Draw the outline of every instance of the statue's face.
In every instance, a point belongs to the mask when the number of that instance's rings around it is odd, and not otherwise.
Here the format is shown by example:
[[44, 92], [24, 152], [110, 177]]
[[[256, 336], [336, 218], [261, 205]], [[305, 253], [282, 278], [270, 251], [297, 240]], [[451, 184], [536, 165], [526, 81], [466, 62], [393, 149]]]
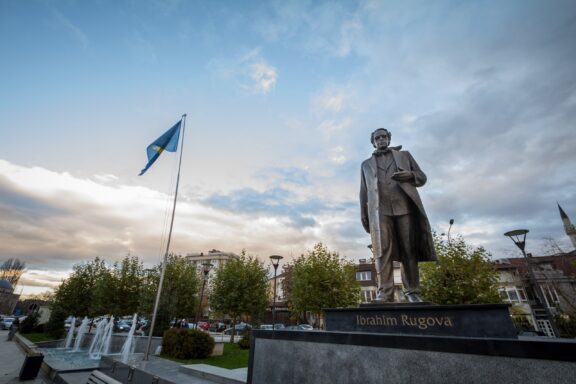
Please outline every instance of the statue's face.
[[375, 135], [374, 136], [374, 146], [378, 149], [386, 149], [388, 146], [390, 142], [389, 138], [386, 132], [384, 131], [376, 131]]

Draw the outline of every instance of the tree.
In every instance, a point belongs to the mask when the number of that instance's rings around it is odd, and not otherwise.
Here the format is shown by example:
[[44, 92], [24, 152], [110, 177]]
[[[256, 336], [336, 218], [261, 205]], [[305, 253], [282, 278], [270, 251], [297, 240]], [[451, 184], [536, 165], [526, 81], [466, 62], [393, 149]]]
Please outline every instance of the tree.
[[96, 311], [105, 310], [100, 307], [106, 307], [101, 303], [95, 301], [94, 291], [99, 281], [107, 278], [110, 273], [104, 261], [97, 256], [93, 261], [75, 265], [72, 273], [56, 290], [54, 296], [54, 304], [62, 311], [70, 315], [78, 317], [86, 316], [91, 317], [102, 313]]
[[437, 262], [420, 263], [421, 277], [421, 293], [424, 299], [437, 304], [466, 304], [499, 303], [503, 302], [497, 290], [498, 275], [496, 270], [490, 262], [489, 254], [483, 247], [473, 248], [467, 245], [464, 239], [460, 236], [450, 242], [444, 241], [434, 234], [435, 247], [438, 258]]
[[234, 321], [239, 315], [246, 315], [256, 319], [263, 314], [266, 308], [268, 301], [267, 271], [259, 260], [251, 256], [246, 256], [246, 252], [243, 250], [241, 257], [232, 259], [221, 265], [216, 271], [211, 283], [210, 304], [212, 308], [216, 311], [230, 315]]
[[[172, 319], [179, 318], [188, 318], [193, 317], [197, 308], [197, 302], [196, 295], [198, 294], [199, 280], [199, 276], [196, 267], [185, 258], [179, 255], [170, 254], [167, 259], [167, 263], [157, 317], [154, 331], [154, 335], [161, 336], [165, 330], [169, 328], [169, 323]], [[143, 278], [139, 296], [140, 300], [139, 307], [142, 312], [152, 315], [161, 272], [161, 264], [153, 268], [143, 271]]]
[[318, 320], [322, 318], [323, 309], [354, 305], [358, 303], [360, 296], [360, 287], [355, 277], [355, 267], [353, 263], [340, 258], [338, 253], [329, 251], [321, 242], [314, 246], [313, 250], [295, 260], [291, 268], [291, 280], [286, 294], [289, 307], [292, 313], [312, 312]]
[[10, 258], [0, 266], [0, 280], [6, 280], [14, 287], [16, 286], [25, 269], [25, 263], [20, 261], [19, 259]]
[[111, 272], [111, 281], [113, 293], [111, 298], [112, 309], [111, 313], [119, 315], [131, 315], [139, 311], [139, 292], [143, 277], [143, 267], [141, 261], [135, 256], [128, 255], [119, 263], [115, 263]]

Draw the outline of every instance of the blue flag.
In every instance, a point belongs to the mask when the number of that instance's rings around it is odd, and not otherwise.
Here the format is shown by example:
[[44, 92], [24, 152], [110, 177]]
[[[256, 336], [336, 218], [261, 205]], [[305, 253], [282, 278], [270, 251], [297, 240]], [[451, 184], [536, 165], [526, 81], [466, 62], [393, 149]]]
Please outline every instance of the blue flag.
[[147, 148], [147, 152], [148, 162], [145, 167], [140, 173], [139, 176], [143, 175], [157, 159], [164, 150], [171, 152], [176, 152], [178, 145], [181, 124], [182, 120], [181, 120], [151, 144]]

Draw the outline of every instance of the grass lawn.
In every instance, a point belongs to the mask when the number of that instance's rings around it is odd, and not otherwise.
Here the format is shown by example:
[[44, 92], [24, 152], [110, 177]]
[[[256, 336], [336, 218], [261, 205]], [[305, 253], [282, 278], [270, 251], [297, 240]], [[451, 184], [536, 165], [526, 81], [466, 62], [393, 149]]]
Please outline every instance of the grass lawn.
[[223, 355], [221, 356], [210, 357], [202, 359], [193, 359], [185, 360], [164, 356], [161, 357], [184, 364], [206, 364], [223, 368], [232, 369], [248, 367], [249, 349], [240, 349], [236, 343], [224, 343], [224, 348]]
[[52, 337], [47, 333], [32, 333], [22, 334], [20, 335], [35, 343], [36, 342], [50, 341], [54, 340], [56, 340]]

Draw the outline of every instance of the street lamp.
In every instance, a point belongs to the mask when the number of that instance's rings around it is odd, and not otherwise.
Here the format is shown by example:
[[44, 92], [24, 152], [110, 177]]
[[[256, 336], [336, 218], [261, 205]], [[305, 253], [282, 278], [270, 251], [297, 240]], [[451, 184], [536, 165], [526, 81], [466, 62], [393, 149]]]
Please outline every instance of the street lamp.
[[202, 306], [203, 296], [208, 275], [213, 265], [208, 262], [206, 262], [202, 264], [203, 270], [202, 269], [203, 275], [203, 283], [202, 287], [201, 292], [198, 309], [196, 316], [196, 329], [199, 329], [199, 324], [198, 324], [200, 319], [202, 308]]
[[278, 255], [273, 255], [269, 257], [271, 260], [272, 264], [274, 268], [274, 287], [273, 306], [272, 311], [273, 319], [272, 324], [273, 322], [273, 329], [275, 329], [276, 319], [276, 281], [277, 271], [279, 264], [280, 260], [284, 258], [283, 257]]
[[450, 233], [452, 226], [454, 223], [454, 219], [450, 219], [449, 222], [449, 228], [447, 234], [448, 244], [450, 245], [451, 242]]
[[[504, 235], [510, 238], [521, 251], [525, 259], [529, 278], [538, 303], [543, 307], [556, 337], [560, 336], [559, 335], [557, 328], [544, 298], [544, 295], [540, 287], [537, 282], [534, 272], [533, 272], [530, 260], [525, 251], [526, 239], [526, 234], [530, 231], [526, 229], [519, 229], [506, 232]], [[536, 322], [536, 317], [533, 309], [532, 308], [532, 314]], [[538, 325], [536, 323], [536, 329], [538, 329]]]

